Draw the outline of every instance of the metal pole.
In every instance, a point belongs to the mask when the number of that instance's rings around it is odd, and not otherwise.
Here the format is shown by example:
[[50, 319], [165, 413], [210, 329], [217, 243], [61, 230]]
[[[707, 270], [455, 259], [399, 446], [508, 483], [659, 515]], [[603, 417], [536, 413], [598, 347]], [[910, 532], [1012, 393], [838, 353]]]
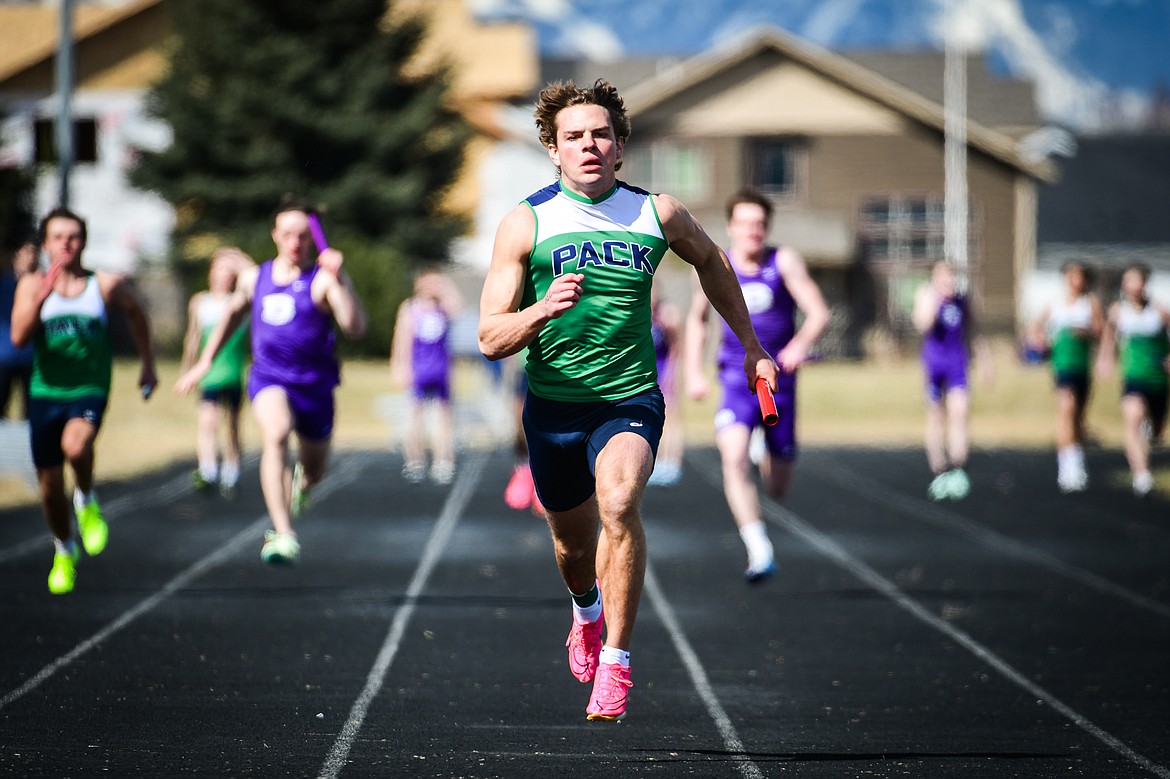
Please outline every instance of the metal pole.
[[965, 25], [969, 24], [969, 17], [959, 9], [957, 3], [952, 3], [946, 26], [945, 38], [944, 89], [944, 255], [956, 271], [959, 288], [965, 292], [968, 284], [968, 223], [967, 144], [967, 53], [970, 35]]
[[59, 19], [59, 36], [55, 66], [55, 82], [58, 100], [57, 114], [55, 124], [55, 139], [58, 164], [59, 186], [59, 204], [63, 207], [68, 207], [70, 196], [69, 184], [71, 171], [75, 160], [74, 133], [71, 103], [73, 88], [73, 45], [72, 22], [74, 0], [60, 0]]

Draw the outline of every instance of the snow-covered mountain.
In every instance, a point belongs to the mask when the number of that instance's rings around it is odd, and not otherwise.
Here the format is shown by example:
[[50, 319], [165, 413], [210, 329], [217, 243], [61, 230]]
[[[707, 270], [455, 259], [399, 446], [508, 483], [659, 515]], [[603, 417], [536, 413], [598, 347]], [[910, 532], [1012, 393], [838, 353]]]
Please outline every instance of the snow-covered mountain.
[[947, 30], [961, 30], [969, 44], [984, 50], [993, 66], [1007, 73], [1036, 81], [1041, 113], [1050, 121], [1085, 131], [1143, 118], [1157, 91], [1170, 86], [1170, 0], [467, 0], [480, 18], [525, 18], [537, 27], [543, 52], [551, 56], [584, 56], [601, 60], [658, 53], [689, 55], [730, 40], [761, 24], [775, 24], [831, 50], [887, 48], [941, 48]]

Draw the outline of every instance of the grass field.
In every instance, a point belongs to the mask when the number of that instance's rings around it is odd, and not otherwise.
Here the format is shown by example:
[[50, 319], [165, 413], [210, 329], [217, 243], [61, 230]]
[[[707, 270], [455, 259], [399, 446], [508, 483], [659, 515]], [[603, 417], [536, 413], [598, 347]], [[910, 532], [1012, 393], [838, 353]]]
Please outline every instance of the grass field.
[[[921, 369], [916, 359], [881, 362], [812, 364], [801, 371], [799, 395], [799, 438], [804, 445], [919, 446], [922, 438], [923, 400]], [[175, 361], [159, 365], [162, 384], [149, 403], [141, 400], [136, 390], [137, 363], [128, 361], [116, 364], [113, 395], [97, 448], [98, 480], [124, 479], [181, 460], [193, 460], [194, 400], [177, 397], [169, 390], [179, 371]], [[991, 387], [976, 383], [972, 393], [972, 436], [974, 448], [1051, 448], [1054, 413], [1052, 382], [1046, 367], [1020, 366], [1009, 343], [993, 347], [995, 376]], [[390, 445], [395, 425], [376, 411], [376, 399], [389, 392], [387, 364], [381, 361], [349, 361], [343, 366], [344, 381], [338, 392], [338, 417], [335, 442], [338, 447], [375, 448]], [[1092, 437], [1104, 447], [1121, 448], [1117, 379], [1096, 385], [1087, 416]], [[687, 441], [696, 445], [711, 445], [714, 397], [702, 402], [684, 402], [683, 415]], [[459, 366], [455, 389], [456, 399], [483, 397], [487, 373], [480, 364], [470, 363]], [[18, 479], [0, 476], [0, 508], [31, 501], [35, 495]], [[257, 435], [249, 413], [245, 410], [245, 447], [254, 450]], [[1163, 473], [1159, 481], [1164, 484], [1170, 475]]]

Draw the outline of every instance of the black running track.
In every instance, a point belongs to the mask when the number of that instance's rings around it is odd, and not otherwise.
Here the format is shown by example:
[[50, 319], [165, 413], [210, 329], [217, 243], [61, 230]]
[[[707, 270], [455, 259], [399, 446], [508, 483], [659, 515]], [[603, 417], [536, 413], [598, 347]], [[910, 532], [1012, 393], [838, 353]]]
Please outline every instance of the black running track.
[[390, 453], [344, 452], [300, 528], [304, 559], [294, 568], [266, 568], [257, 556], [265, 522], [253, 463], [236, 503], [192, 494], [178, 469], [103, 488], [113, 536], [104, 555], [82, 562], [74, 594], [52, 598], [44, 585], [52, 554], [37, 510], [0, 513], [0, 775], [30, 777], [151, 776], [699, 777], [1170, 777], [1170, 504], [1138, 500], [1102, 475], [1122, 463], [1114, 452], [1090, 457], [1097, 483], [1083, 496], [1058, 495], [1051, 455], [985, 451], [970, 463], [974, 492], [964, 503], [929, 504], [921, 452], [813, 449], [804, 453], [791, 497], [766, 509], [782, 569], [775, 579], [751, 588], [741, 580], [744, 555], [721, 495], [713, 450], [691, 451], [681, 486], [650, 489], [643, 505], [652, 561], [635, 635], [630, 711], [623, 723], [589, 723], [583, 714], [590, 690], [569, 676], [562, 647], [571, 616], [542, 521], [505, 507], [500, 497], [511, 467], [508, 453], [465, 453], [453, 486], [407, 485]]

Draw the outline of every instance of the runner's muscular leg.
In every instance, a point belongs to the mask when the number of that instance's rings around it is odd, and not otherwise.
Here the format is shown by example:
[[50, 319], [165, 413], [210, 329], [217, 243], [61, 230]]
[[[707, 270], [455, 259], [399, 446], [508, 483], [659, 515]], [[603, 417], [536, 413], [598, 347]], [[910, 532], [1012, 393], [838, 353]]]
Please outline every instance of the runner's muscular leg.
[[281, 533], [292, 532], [290, 513], [289, 474], [287, 463], [288, 441], [292, 428], [292, 415], [287, 396], [281, 387], [269, 386], [261, 390], [254, 398], [252, 404], [253, 413], [260, 431], [261, 445], [260, 480], [266, 506], [275, 530]]
[[74, 418], [67, 421], [62, 434], [62, 450], [73, 471], [77, 488], [87, 494], [93, 487], [94, 453], [93, 445], [97, 435], [97, 428], [91, 423], [81, 418]]
[[609, 440], [598, 455], [595, 464], [597, 508], [601, 526], [601, 534], [596, 555], [606, 617], [608, 646], [628, 650], [644, 582], [646, 563], [646, 541], [640, 513], [642, 495], [653, 467], [653, 454], [647, 441], [634, 433], [619, 433]]
[[729, 425], [716, 433], [716, 443], [721, 457], [724, 491], [727, 502], [737, 526], [744, 527], [760, 520], [760, 504], [756, 485], [752, 477], [749, 450], [751, 432], [747, 426], [739, 423]]
[[580, 505], [567, 511], [546, 511], [547, 521], [553, 538], [555, 558], [563, 579], [570, 592], [580, 595], [588, 592], [598, 578], [597, 558], [599, 521], [596, 495], [592, 495]]
[[298, 438], [298, 459], [303, 468], [304, 478], [303, 486], [307, 490], [322, 480], [326, 474], [331, 450], [331, 438], [317, 440]]
[[55, 538], [62, 541], [68, 540], [72, 534], [72, 525], [70, 511], [70, 503], [65, 492], [64, 465], [37, 469], [37, 475], [42, 507], [49, 529]]

